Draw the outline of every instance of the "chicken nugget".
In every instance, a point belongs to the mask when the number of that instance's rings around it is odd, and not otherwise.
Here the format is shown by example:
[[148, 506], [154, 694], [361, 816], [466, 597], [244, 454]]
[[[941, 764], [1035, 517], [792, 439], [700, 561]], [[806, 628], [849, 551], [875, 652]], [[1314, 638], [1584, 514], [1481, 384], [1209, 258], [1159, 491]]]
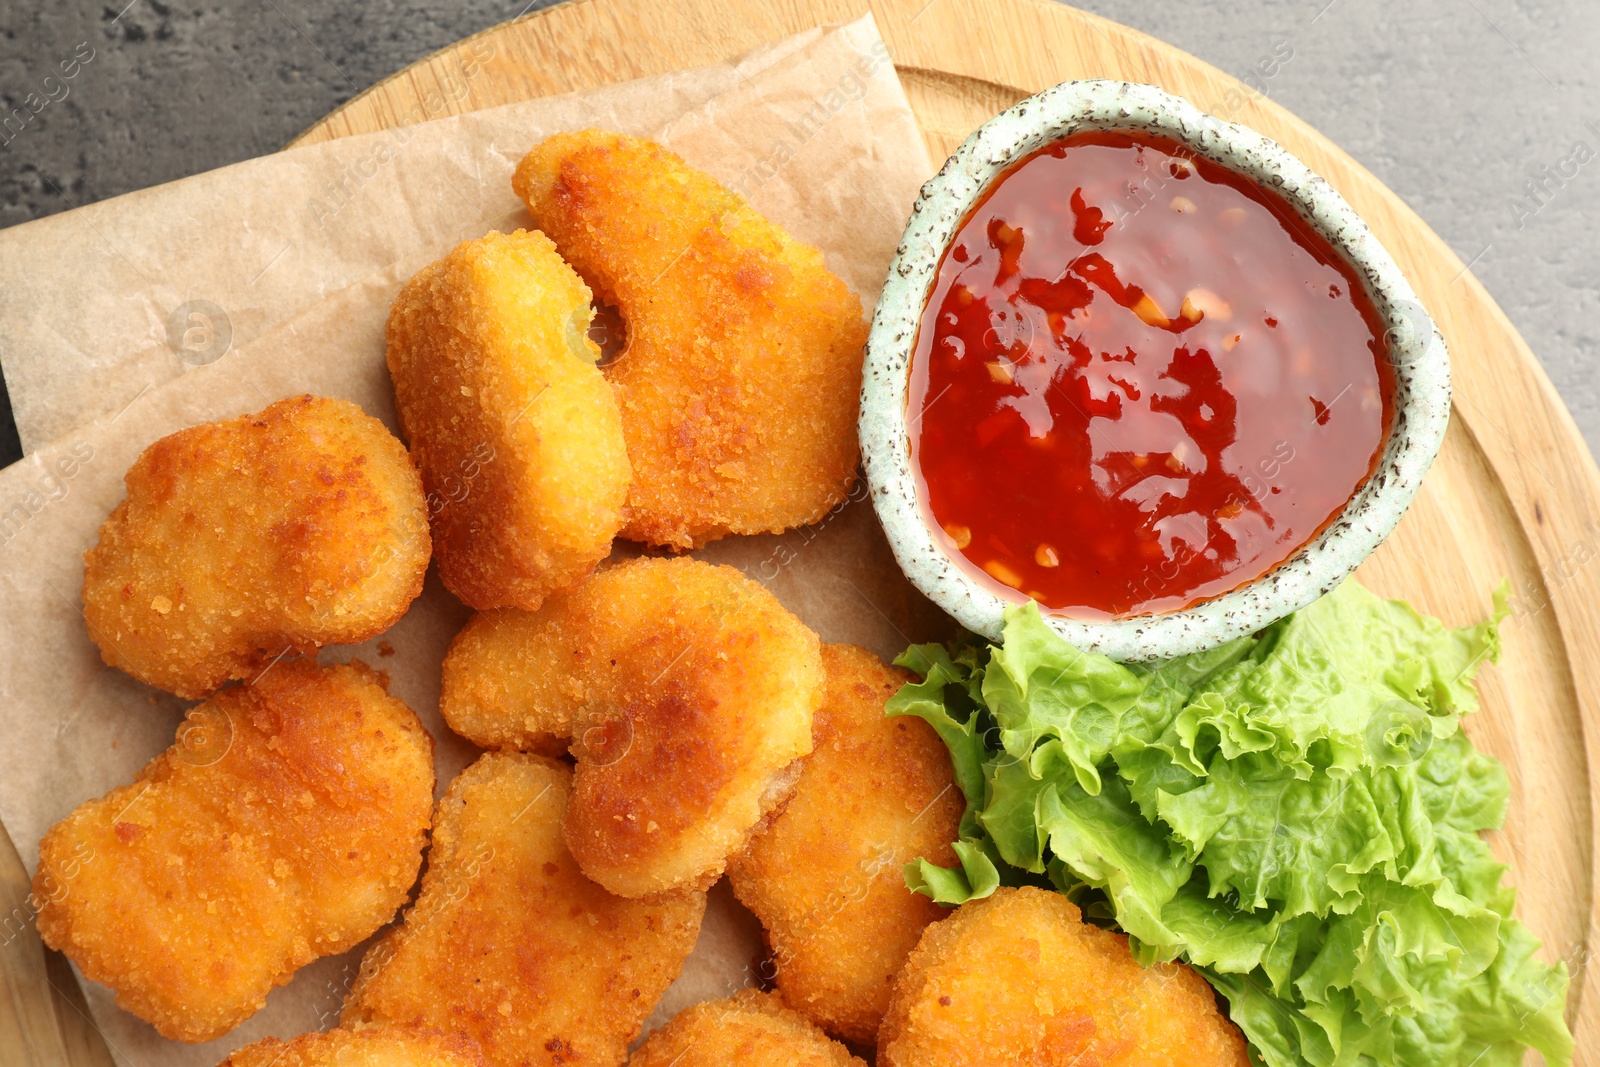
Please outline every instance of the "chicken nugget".
[[601, 350], [586, 335], [593, 314], [589, 290], [542, 233], [519, 230], [466, 242], [413, 277], [394, 302], [387, 325], [387, 359], [402, 425], [427, 487], [441, 579], [455, 595], [478, 610], [510, 606], [533, 610], [552, 592], [581, 580], [609, 553], [632, 477], [616, 398], [596, 365]]
[[949, 843], [956, 839], [965, 799], [955, 785], [948, 750], [931, 727], [920, 719], [885, 716], [884, 704], [912, 677], [855, 646], [825, 645], [822, 650], [824, 697], [812, 727], [815, 750], [806, 760], [793, 796], [772, 822], [727, 869], [735, 894], [761, 920], [776, 968], [776, 984], [786, 1003], [832, 1034], [863, 1046], [872, 1046], [889, 1001], [890, 985], [926, 927], [947, 910], [906, 888], [903, 866], [921, 856], [949, 866], [957, 862]]
[[647, 903], [615, 897], [583, 876], [564, 845], [560, 823], [569, 803], [571, 772], [557, 761], [514, 753], [485, 754], [456, 778], [439, 804], [428, 867], [419, 897], [401, 926], [368, 951], [342, 1012], [343, 1026], [423, 1025], [475, 1040], [491, 1067], [568, 1064], [614, 1067], [624, 1061], [628, 1046], [694, 947], [705, 908], [705, 894], [687, 890]]
[[699, 1003], [676, 1015], [668, 1024], [652, 1033], [628, 1061], [628, 1067], [864, 1067], [864, 1063], [802, 1016], [786, 1007], [777, 995], [748, 988], [727, 999]]
[[1058, 1067], [1093, 1063], [1102, 1067], [1245, 1067], [1249, 1063], [1242, 1034], [1221, 1014], [1212, 988], [1192, 969], [1176, 962], [1143, 967], [1132, 957], [1126, 937], [1083, 922], [1078, 908], [1057, 892], [1030, 887], [998, 889], [991, 897], [964, 905], [949, 917], [928, 927], [894, 986], [892, 1000], [879, 1035], [880, 1067], [987, 1067], [998, 1062]]
[[72, 959], [88, 978], [111, 987], [119, 1006], [152, 1024], [164, 1037], [193, 1043], [219, 1037], [260, 1009], [270, 990], [317, 957], [344, 952], [390, 921], [416, 881], [433, 801], [433, 742], [410, 709], [386, 693], [374, 671], [359, 663], [326, 668], [298, 659], [277, 664], [249, 686], [230, 686], [189, 712], [173, 747], [149, 763], [134, 782], [80, 806], [44, 835], [35, 885], [45, 904], [37, 918], [43, 940]]
[[90, 634], [108, 664], [187, 699], [201, 699], [228, 680], [251, 678], [290, 648], [309, 656], [326, 644], [360, 643], [385, 631], [399, 619], [421, 591], [431, 549], [421, 480], [405, 449], [380, 422], [345, 400], [301, 396], [276, 402], [254, 415], [187, 428], [157, 441], [143, 452], [125, 476], [127, 494], [101, 528], [98, 543], [84, 555], [83, 609]]
[[788, 795], [800, 767], [794, 761], [811, 751], [812, 714], [821, 695], [819, 640], [767, 591], [732, 568], [680, 557], [634, 559], [602, 570], [535, 614], [508, 611], [480, 614], [458, 635], [446, 658], [441, 711], [453, 729], [484, 747], [514, 746], [542, 750], [569, 737], [576, 765], [572, 804], [565, 820], [566, 841], [586, 875], [622, 896], [641, 897], [685, 886], [705, 888], [714, 882], [766, 813]]
[[858, 454], [856, 427], [863, 349], [868, 329], [859, 300], [824, 264], [820, 251], [791, 237], [717, 182], [654, 142], [595, 130], [555, 135], [534, 148], [517, 168], [512, 185], [562, 254], [626, 322], [626, 348], [605, 370], [617, 393], [634, 478], [623, 537], [687, 550], [731, 534], [774, 532], [815, 521], [846, 497], [855, 477]]
[[287, 1042], [268, 1038], [237, 1050], [217, 1067], [487, 1067], [474, 1043], [466, 1039], [420, 1028], [386, 1028], [357, 1031], [337, 1029], [324, 1033], [308, 1033]]

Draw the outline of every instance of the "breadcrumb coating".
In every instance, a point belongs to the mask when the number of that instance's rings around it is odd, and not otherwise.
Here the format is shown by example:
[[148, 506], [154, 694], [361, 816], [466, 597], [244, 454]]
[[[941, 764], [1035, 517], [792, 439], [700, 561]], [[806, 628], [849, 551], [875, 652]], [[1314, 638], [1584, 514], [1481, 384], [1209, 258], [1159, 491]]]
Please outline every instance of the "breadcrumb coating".
[[846, 496], [854, 480], [858, 456], [856, 425], [866, 324], [859, 299], [825, 267], [820, 251], [791, 237], [740, 198], [657, 143], [591, 129], [555, 135], [535, 147], [517, 168], [512, 184], [561, 253], [605, 301], [617, 307], [627, 327], [626, 349], [605, 370], [616, 391], [634, 474], [623, 537], [688, 550], [729, 534], [774, 532], [815, 521]]
[[1247, 1067], [1246, 1045], [1239, 1031], [1222, 1015], [1211, 987], [1191, 968], [1174, 962], [1143, 967], [1132, 958], [1126, 937], [1083, 922], [1078, 908], [1056, 892], [1029, 887], [998, 889], [991, 897], [959, 907], [951, 916], [928, 927], [896, 983], [879, 1038], [879, 1067], [988, 1067], [998, 1063], [1059, 1067], [1092, 1063], [1106, 1067]]
[[415, 883], [428, 830], [434, 785], [432, 740], [408, 707], [386, 693], [376, 674], [359, 662], [331, 668], [295, 659], [278, 663], [249, 686], [231, 686], [190, 711], [172, 748], [148, 764], [134, 782], [82, 805], [44, 835], [35, 885], [42, 939], [74, 961], [88, 978], [113, 988], [118, 1005], [148, 1022], [167, 1038], [195, 1043], [220, 1036], [260, 1009], [269, 991], [315, 958], [347, 951], [392, 919]]
[[821, 695], [819, 640], [764, 588], [730, 567], [677, 557], [636, 559], [609, 566], [534, 614], [504, 611], [479, 615], [459, 634], [446, 658], [441, 709], [450, 727], [483, 747], [523, 747], [542, 752], [570, 737], [576, 769], [572, 804], [566, 819], [567, 843], [587, 876], [622, 896], [641, 897], [685, 886], [704, 888], [714, 882], [763, 817], [787, 796], [799, 769], [795, 761], [811, 751], [812, 714]]
[[822, 650], [824, 697], [813, 724], [814, 752], [806, 760], [792, 798], [727, 871], [736, 895], [761, 920], [772, 954], [777, 987], [786, 1003], [835, 1036], [869, 1048], [875, 1041], [894, 980], [927, 925], [945, 915], [947, 910], [907, 888], [902, 868], [921, 856], [947, 867], [957, 862], [949, 844], [956, 839], [965, 799], [955, 785], [948, 751], [933, 729], [919, 718], [885, 716], [884, 704], [911, 676], [855, 646], [825, 645]]
[[628, 1067], [864, 1067], [865, 1063], [797, 1013], [784, 1006], [778, 995], [747, 989], [727, 999], [699, 1003], [676, 1015], [668, 1024], [652, 1033], [628, 1061]]
[[139, 456], [124, 478], [128, 494], [102, 526], [97, 544], [85, 554], [83, 601], [89, 632], [107, 663], [189, 700], [202, 698], [230, 679], [250, 679], [289, 649], [311, 656], [324, 645], [360, 643], [389, 629], [420, 593], [431, 550], [421, 479], [403, 447], [379, 421], [347, 401], [301, 395], [274, 403], [257, 414], [188, 428], [156, 441]]
[[237, 1050], [217, 1067], [486, 1067], [473, 1042], [424, 1029], [397, 1028], [354, 1031], [337, 1029], [324, 1033], [307, 1033], [287, 1042], [268, 1038]]
[[615, 1067], [694, 947], [705, 907], [705, 894], [686, 890], [648, 903], [617, 897], [585, 878], [564, 845], [561, 827], [571, 788], [571, 771], [557, 761], [514, 753], [485, 754], [456, 778], [439, 804], [429, 862], [419, 898], [399, 927], [368, 951], [341, 1015], [346, 1027], [422, 1025], [475, 1040], [490, 1067], [571, 1064]]
[[593, 314], [589, 290], [542, 233], [519, 230], [465, 242], [415, 276], [395, 300], [387, 325], [387, 359], [402, 425], [426, 484], [441, 579], [462, 601], [479, 610], [507, 606], [535, 610], [547, 596], [584, 578], [610, 551], [632, 477], [617, 402], [596, 364], [601, 352], [586, 334]]

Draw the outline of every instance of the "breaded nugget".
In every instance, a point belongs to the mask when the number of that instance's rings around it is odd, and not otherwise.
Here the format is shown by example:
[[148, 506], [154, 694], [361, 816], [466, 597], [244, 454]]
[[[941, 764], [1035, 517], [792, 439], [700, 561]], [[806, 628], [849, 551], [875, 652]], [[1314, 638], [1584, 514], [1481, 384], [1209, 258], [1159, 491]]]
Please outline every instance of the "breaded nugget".
[[605, 369], [621, 405], [623, 427], [635, 475], [623, 537], [690, 549], [731, 533], [775, 532], [817, 520], [846, 496], [857, 465], [856, 423], [866, 325], [859, 299], [826, 268], [818, 250], [789, 236], [715, 181], [654, 142], [594, 130], [553, 136], [532, 150], [517, 169], [512, 185], [562, 254], [626, 320], [627, 348]]
[[894, 986], [892, 1000], [879, 1035], [879, 1067], [987, 1067], [1000, 1063], [1061, 1067], [1094, 1063], [1102, 1067], [1247, 1067], [1246, 1045], [1239, 1031], [1220, 1013], [1212, 988], [1191, 968], [1175, 963], [1142, 967], [1132, 958], [1126, 937], [1083, 922], [1078, 908], [1056, 892], [1031, 887], [998, 889], [990, 898], [970, 903], [927, 929]]
[[484, 747], [517, 746], [546, 751], [556, 738], [570, 738], [576, 765], [573, 802], [566, 818], [566, 840], [586, 875], [620, 895], [638, 898], [685, 886], [704, 888], [713, 883], [765, 814], [786, 797], [798, 773], [797, 759], [811, 751], [812, 715], [821, 695], [819, 640], [764, 588], [731, 568], [680, 557], [668, 559], [641, 558], [610, 566], [534, 614], [506, 611], [476, 616], [455, 640], [446, 658], [441, 710], [453, 729]]
[[289, 648], [311, 656], [323, 645], [361, 642], [383, 632], [401, 617], [421, 590], [431, 550], [421, 480], [404, 448], [380, 422], [348, 401], [302, 396], [276, 402], [255, 415], [191, 427], [156, 441], [137, 459], [125, 477], [127, 494], [102, 527], [97, 545], [84, 555], [83, 614], [106, 663], [188, 699], [202, 698], [228, 680], [252, 678]]
[[699, 1003], [678, 1014], [668, 1024], [652, 1033], [628, 1061], [628, 1067], [864, 1067], [865, 1063], [829, 1037], [801, 1015], [785, 1007], [778, 995], [747, 989], [730, 998]]
[[584, 878], [564, 845], [560, 823], [570, 800], [571, 772], [557, 761], [513, 753], [486, 753], [454, 780], [439, 805], [422, 893], [400, 927], [369, 950], [342, 1012], [343, 1026], [421, 1025], [472, 1038], [493, 1067], [568, 1064], [614, 1067], [625, 1060], [627, 1047], [694, 947], [705, 906], [705, 894], [688, 890], [648, 903], [618, 898]]
[[[504, 608], [474, 614], [452, 641], [443, 660], [440, 711], [447, 725], [455, 732], [487, 749], [508, 749], [561, 758], [569, 753], [575, 706], [582, 707], [584, 682], [568, 679], [569, 673], [590, 666], [569, 649], [577, 643], [567, 632], [583, 622], [575, 608], [566, 608], [558, 598], [536, 613]], [[586, 603], [594, 595], [581, 586], [571, 592], [579, 603]], [[603, 570], [588, 582], [592, 583], [606, 574]]]
[[346, 951], [391, 920], [415, 882], [428, 829], [434, 783], [431, 739], [409, 708], [385, 692], [375, 673], [360, 663], [327, 668], [298, 659], [276, 664], [250, 686], [231, 686], [190, 711], [173, 747], [146, 766], [135, 782], [80, 806], [44, 836], [35, 888], [67, 887], [45, 898], [38, 922], [43, 940], [75, 961], [87, 977], [114, 989], [118, 1005], [152, 1024], [166, 1038], [195, 1042], [219, 1037], [260, 1008], [270, 990], [317, 957]]
[[814, 752], [805, 761], [794, 794], [778, 816], [727, 869], [736, 896], [760, 918], [774, 959], [777, 987], [788, 1004], [834, 1035], [867, 1047], [873, 1044], [889, 1000], [890, 986], [927, 925], [945, 915], [947, 910], [907, 888], [902, 867], [921, 856], [948, 867], [957, 861], [949, 846], [956, 838], [966, 799], [955, 786], [948, 751], [933, 729], [920, 719], [884, 716], [884, 703], [913, 677], [855, 646], [825, 645], [822, 650], [824, 697], [813, 726]]
[[607, 555], [620, 526], [631, 475], [616, 398], [596, 366], [601, 351], [586, 335], [593, 312], [589, 290], [543, 234], [519, 230], [466, 242], [416, 275], [395, 300], [387, 325], [387, 359], [402, 424], [427, 486], [441, 579], [460, 599], [478, 610], [507, 606], [535, 610], [550, 593], [582, 579]]
[[487, 1067], [473, 1042], [458, 1036], [448, 1036], [436, 1031], [412, 1028], [386, 1028], [357, 1031], [337, 1029], [324, 1033], [308, 1033], [287, 1042], [269, 1038], [237, 1050], [217, 1067]]

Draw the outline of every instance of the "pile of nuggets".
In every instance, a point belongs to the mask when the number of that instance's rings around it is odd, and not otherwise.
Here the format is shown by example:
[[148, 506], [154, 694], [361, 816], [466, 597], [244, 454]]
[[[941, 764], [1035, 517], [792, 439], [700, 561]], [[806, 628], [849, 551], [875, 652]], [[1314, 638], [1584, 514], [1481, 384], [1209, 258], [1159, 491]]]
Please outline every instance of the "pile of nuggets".
[[[36, 885], [41, 935], [166, 1038], [196, 1043], [225, 1036], [311, 960], [370, 942], [334, 1030], [240, 1048], [225, 1062], [240, 1067], [331, 1065], [712, 1065], [1245, 1064], [1244, 1044], [1199, 976], [1179, 965], [1138, 966], [1122, 936], [1086, 924], [1066, 898], [1038, 888], [1007, 888], [951, 914], [906, 888], [902, 867], [921, 856], [949, 866], [964, 807], [944, 744], [923, 721], [883, 714], [905, 675], [860, 648], [825, 644], [757, 581], [680, 553], [725, 536], [783, 530], [818, 519], [845, 498], [857, 471], [854, 426], [865, 325], [857, 298], [804, 246], [658, 144], [594, 130], [549, 138], [522, 160], [513, 183], [540, 229], [468, 240], [409, 281], [391, 308], [386, 355], [407, 447], [350, 402], [304, 396], [157, 440], [126, 474], [127, 493], [85, 558], [84, 618], [107, 664], [195, 701], [171, 746], [131, 783], [78, 807], [44, 836]], [[418, 596], [431, 559], [447, 588], [475, 611], [443, 662], [442, 718], [485, 752], [435, 797], [433, 740], [381, 674], [359, 663], [319, 665], [318, 650], [382, 634]], [[642, 1027], [696, 945], [710, 887], [722, 877], [763, 926], [769, 954], [735, 997], [693, 1005], [639, 1042]], [[596, 299], [617, 308], [629, 331], [622, 352], [604, 366], [589, 333]], [[618, 537], [665, 550], [606, 563]]]

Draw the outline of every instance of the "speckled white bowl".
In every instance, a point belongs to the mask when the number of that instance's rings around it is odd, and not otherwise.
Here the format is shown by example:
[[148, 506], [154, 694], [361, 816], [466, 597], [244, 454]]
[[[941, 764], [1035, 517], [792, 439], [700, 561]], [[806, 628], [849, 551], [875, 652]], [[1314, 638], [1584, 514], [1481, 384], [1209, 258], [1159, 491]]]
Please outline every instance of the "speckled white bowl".
[[934, 528], [919, 497], [907, 426], [909, 375], [920, 318], [943, 254], [970, 210], [999, 172], [1037, 148], [1086, 129], [1124, 129], [1166, 136], [1278, 193], [1356, 267], [1383, 320], [1395, 374], [1394, 418], [1387, 446], [1375, 471], [1329, 528], [1279, 567], [1244, 587], [1181, 611], [1106, 621], [1086, 621], [1045, 613], [1050, 626], [1075, 646], [1128, 662], [1204, 650], [1258, 629], [1312, 602], [1346, 578], [1395, 528], [1442, 443], [1451, 406], [1448, 356], [1441, 336], [1390, 256], [1339, 193], [1284, 149], [1255, 131], [1217, 119], [1152, 86], [1105, 80], [1067, 82], [1026, 99], [987, 122], [963, 144], [919, 194], [877, 307], [867, 347], [859, 429], [865, 469], [876, 510], [901, 568], [918, 588], [968, 629], [998, 641], [1005, 607], [1024, 598], [975, 572]]

